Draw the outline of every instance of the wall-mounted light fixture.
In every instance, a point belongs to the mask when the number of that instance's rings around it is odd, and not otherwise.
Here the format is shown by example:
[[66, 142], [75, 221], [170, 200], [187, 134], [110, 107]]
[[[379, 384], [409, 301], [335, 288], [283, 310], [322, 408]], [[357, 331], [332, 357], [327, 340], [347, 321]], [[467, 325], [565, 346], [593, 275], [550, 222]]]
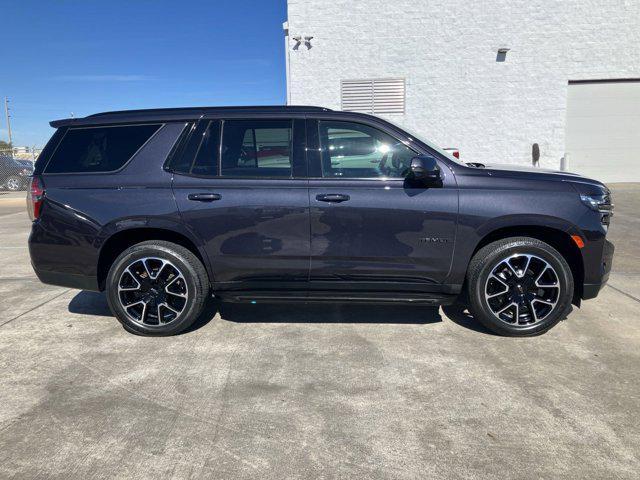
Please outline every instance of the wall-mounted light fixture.
[[305, 47], [306, 45], [307, 49], [311, 49], [312, 48], [311, 41], [314, 37], [312, 36], [305, 36], [304, 39]]
[[505, 47], [502, 47], [498, 48], [497, 53], [496, 62], [504, 62], [506, 59], [506, 55], [509, 50], [510, 52], [510, 48]]
[[314, 37], [312, 36], [293, 36], [292, 39], [296, 42], [293, 46], [292, 49], [294, 50], [298, 50], [300, 46], [303, 42], [304, 40], [304, 44], [308, 50], [312, 48], [311, 41]]

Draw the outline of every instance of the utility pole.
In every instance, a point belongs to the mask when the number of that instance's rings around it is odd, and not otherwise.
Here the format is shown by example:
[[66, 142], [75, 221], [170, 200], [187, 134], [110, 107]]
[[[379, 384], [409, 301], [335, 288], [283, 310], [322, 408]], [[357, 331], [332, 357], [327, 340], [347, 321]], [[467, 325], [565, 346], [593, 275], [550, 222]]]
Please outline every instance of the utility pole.
[[5, 110], [7, 126], [8, 134], [8, 142], [13, 148], [12, 141], [12, 137], [10, 121], [9, 109], [8, 104], [9, 102], [8, 97], [5, 97]]

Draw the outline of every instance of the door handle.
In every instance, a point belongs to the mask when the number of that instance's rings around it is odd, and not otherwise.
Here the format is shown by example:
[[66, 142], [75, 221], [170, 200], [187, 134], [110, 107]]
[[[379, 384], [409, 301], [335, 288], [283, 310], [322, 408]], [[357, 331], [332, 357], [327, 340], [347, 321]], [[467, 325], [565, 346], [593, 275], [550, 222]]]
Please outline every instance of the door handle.
[[350, 199], [350, 196], [345, 194], [319, 194], [315, 196], [317, 201], [336, 203], [347, 201]]
[[219, 194], [215, 193], [192, 193], [188, 195], [188, 199], [193, 201], [208, 202], [216, 201], [221, 199], [223, 197]]

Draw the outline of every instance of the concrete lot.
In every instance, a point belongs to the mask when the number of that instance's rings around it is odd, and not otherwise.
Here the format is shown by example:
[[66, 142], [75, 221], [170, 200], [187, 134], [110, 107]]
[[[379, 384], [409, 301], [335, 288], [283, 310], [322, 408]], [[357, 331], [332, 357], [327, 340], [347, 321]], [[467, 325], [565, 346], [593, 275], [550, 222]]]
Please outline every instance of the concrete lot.
[[0, 478], [352, 478], [638, 478], [640, 456], [640, 185], [615, 185], [616, 214], [610, 233], [618, 247], [609, 287], [550, 332], [537, 338], [512, 339], [493, 336], [455, 309], [343, 306], [225, 306], [189, 333], [170, 338], [143, 338], [127, 334], [110, 314], [103, 295], [41, 285], [30, 268], [26, 246], [29, 224], [22, 196], [0, 194]]

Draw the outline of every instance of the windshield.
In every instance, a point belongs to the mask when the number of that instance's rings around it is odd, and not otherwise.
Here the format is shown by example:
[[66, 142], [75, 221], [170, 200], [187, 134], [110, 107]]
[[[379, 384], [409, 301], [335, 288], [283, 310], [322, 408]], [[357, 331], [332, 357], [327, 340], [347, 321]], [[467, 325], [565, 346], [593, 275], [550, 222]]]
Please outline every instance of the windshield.
[[384, 119], [389, 123], [395, 126], [399, 129], [405, 132], [412, 138], [420, 141], [425, 144], [432, 149], [456, 163], [462, 165], [466, 165], [458, 159], [454, 157], [451, 153], [441, 148], [434, 143], [426, 139], [421, 135], [416, 133], [407, 127], [401, 126], [387, 119]]

